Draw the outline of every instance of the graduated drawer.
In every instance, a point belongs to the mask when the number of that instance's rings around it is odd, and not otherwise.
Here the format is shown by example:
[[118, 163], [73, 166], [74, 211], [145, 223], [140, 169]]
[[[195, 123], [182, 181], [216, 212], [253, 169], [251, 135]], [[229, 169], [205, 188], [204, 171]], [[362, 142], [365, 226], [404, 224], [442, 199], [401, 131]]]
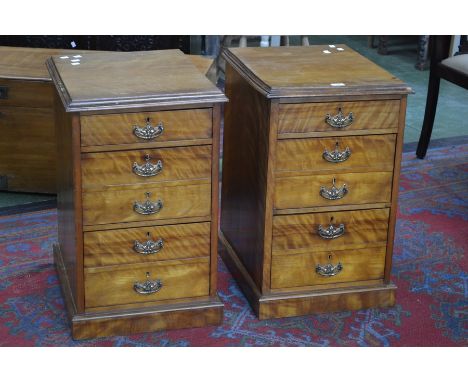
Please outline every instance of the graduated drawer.
[[[51, 82], [16, 80], [12, 80], [0, 79], [0, 106], [14, 106], [32, 108], [53, 108], [54, 102], [54, 88]], [[21, 113], [20, 109], [17, 113]]]
[[[84, 272], [85, 298], [85, 307], [88, 308], [155, 301], [204, 296], [209, 295], [209, 257], [193, 259], [165, 261], [133, 265], [123, 265], [108, 267], [86, 268]], [[158, 288], [148, 288], [150, 293], [140, 294], [135, 289], [135, 284], [143, 284], [146, 280], [153, 281], [159, 280], [163, 284]]]
[[[392, 172], [369, 172], [365, 173], [332, 173], [325, 175], [303, 175], [285, 176], [278, 174], [275, 181], [274, 208], [279, 209], [319, 207], [354, 204], [389, 203], [391, 198]], [[321, 196], [320, 192], [322, 185], [327, 192], [333, 190], [333, 179], [335, 179], [335, 188], [340, 191], [345, 183], [347, 191], [347, 193], [338, 199], [330, 200]]]
[[211, 179], [211, 145], [204, 146], [194, 146], [126, 151], [82, 154], [82, 187], [84, 191], [118, 185], [150, 183], [179, 180], [202, 179]]
[[337, 250], [382, 246], [386, 245], [388, 229], [389, 209], [378, 209], [332, 212], [273, 216], [273, 240], [272, 247], [273, 255], [294, 254], [322, 251]]
[[353, 136], [341, 136], [325, 138], [286, 139], [278, 141], [276, 151], [276, 168], [277, 176], [281, 176], [282, 172], [294, 173], [298, 174], [332, 172], [348, 172], [393, 171], [395, 152], [396, 134], [387, 135]]
[[[170, 182], [155, 184], [127, 186], [123, 187], [113, 187], [105, 191], [86, 192], [82, 194], [83, 220], [83, 225], [90, 225], [112, 223], [120, 223], [194, 217], [206, 217], [210, 216], [211, 190], [211, 180], [201, 180]], [[136, 212], [135, 208], [140, 210], [147, 202], [152, 204], [154, 213], [144, 214]], [[157, 202], [162, 201], [162, 209]]]
[[[279, 123], [278, 132], [281, 139], [281, 134], [297, 133], [326, 132], [354, 131], [367, 130], [385, 130], [396, 133], [398, 128], [399, 112], [400, 104], [399, 100], [381, 100], [377, 101], [357, 101], [339, 102], [284, 104], [280, 104], [279, 109]], [[347, 118], [351, 112], [353, 119], [349, 126], [345, 127], [334, 127], [326, 122], [327, 115], [333, 116], [338, 116], [340, 107], [343, 118]], [[349, 124], [349, 119], [343, 122]]]
[[97, 267], [123, 264], [151, 262], [162, 260], [170, 260], [187, 258], [204, 257], [210, 255], [210, 222], [199, 223], [156, 226], [88, 232], [84, 232], [84, 267]]
[[[208, 108], [204, 109], [194, 109], [167, 111], [113, 114], [81, 116], [81, 146], [92, 146], [126, 144], [135, 143], [146, 143], [190, 140], [208, 138], [212, 138], [212, 109]], [[163, 130], [161, 134], [154, 138], [148, 139], [141, 138], [134, 134], [134, 128], [136, 126], [145, 129], [148, 123], [159, 132], [158, 124], [162, 126]]]
[[311, 252], [300, 254], [277, 255], [272, 257], [271, 272], [271, 287], [272, 289], [320, 285], [334, 283], [341, 283], [383, 279], [384, 271], [386, 250], [386, 246], [376, 247], [356, 249], [348, 249], [337, 251]]

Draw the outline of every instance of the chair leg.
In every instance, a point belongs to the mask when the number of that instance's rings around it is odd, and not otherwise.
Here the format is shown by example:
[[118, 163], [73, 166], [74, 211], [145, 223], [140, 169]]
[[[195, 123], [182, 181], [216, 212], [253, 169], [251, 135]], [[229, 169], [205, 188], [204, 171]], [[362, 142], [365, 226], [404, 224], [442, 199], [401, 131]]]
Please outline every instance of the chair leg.
[[436, 76], [431, 73], [430, 76], [429, 81], [427, 98], [425, 112], [423, 124], [416, 152], [417, 157], [420, 159], [424, 159], [427, 151], [430, 140], [436, 113], [437, 104], [440, 84], [440, 77]]

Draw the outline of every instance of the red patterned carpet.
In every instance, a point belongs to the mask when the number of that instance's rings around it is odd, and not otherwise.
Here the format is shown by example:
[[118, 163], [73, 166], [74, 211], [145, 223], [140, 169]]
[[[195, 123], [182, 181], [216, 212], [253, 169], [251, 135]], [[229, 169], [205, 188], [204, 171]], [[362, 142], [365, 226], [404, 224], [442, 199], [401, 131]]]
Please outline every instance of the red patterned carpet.
[[219, 294], [225, 305], [225, 316], [222, 326], [197, 329], [188, 329], [74, 342], [70, 336], [65, 310], [52, 259], [51, 245], [56, 239], [56, 213], [54, 209], [0, 217], [0, 345], [5, 346], [468, 346], [468, 280], [466, 251], [468, 247], [468, 145], [457, 145], [443, 148], [431, 149], [425, 161], [416, 160], [413, 152], [404, 155], [401, 180], [400, 208], [395, 245], [393, 279], [398, 286], [396, 307], [260, 321], [256, 319], [242, 294], [222, 263], [220, 263]]

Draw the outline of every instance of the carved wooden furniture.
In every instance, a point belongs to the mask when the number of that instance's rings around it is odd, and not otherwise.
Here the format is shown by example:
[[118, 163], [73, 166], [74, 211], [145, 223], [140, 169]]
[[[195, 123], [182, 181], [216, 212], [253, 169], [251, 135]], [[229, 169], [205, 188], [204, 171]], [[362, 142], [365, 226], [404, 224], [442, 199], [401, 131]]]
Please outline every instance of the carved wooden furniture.
[[232, 48], [222, 52], [226, 62], [226, 94], [230, 101], [225, 108], [220, 238], [224, 247], [220, 253], [260, 319], [301, 315], [318, 312], [359, 309], [394, 304], [395, 285], [390, 282], [391, 265], [398, 191], [398, 183], [408, 87], [390, 74], [344, 45], [328, 46], [261, 48]]
[[67, 54], [79, 54], [79, 52], [72, 52], [64, 50], [0, 47], [0, 190], [51, 193], [56, 193], [56, 151], [53, 104], [54, 100], [54, 88], [45, 65], [46, 60], [50, 55]]
[[424, 159], [428, 148], [432, 132], [436, 111], [440, 84], [440, 80], [443, 79], [462, 87], [468, 90], [468, 54], [460, 54], [449, 58], [451, 36], [431, 36], [430, 42], [431, 44], [431, 59], [428, 89], [424, 119], [416, 154], [418, 158]]
[[187, 56], [177, 50], [147, 52], [83, 54], [77, 58], [55, 56], [46, 62], [57, 90], [56, 103], [57, 136], [59, 149], [58, 234], [59, 243], [54, 246], [54, 255], [71, 321], [73, 337], [77, 339], [166, 329], [220, 324], [222, 317], [222, 306], [216, 294], [219, 124], [221, 103], [225, 102], [225, 96], [198, 71]]

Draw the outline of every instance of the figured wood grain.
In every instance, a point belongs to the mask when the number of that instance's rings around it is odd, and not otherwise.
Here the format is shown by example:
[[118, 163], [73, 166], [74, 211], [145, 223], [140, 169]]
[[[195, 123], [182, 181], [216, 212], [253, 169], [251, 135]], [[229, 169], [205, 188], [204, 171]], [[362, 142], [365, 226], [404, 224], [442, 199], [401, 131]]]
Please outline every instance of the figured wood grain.
[[[388, 232], [389, 209], [373, 209], [367, 210], [334, 212], [277, 216], [273, 217], [273, 255], [283, 255], [305, 253], [312, 251], [324, 251], [354, 249], [370, 247], [385, 246]], [[340, 224], [344, 224], [344, 235], [331, 239], [325, 239], [319, 236], [318, 231], [319, 224], [326, 230], [332, 223], [336, 229]]]
[[0, 78], [0, 87], [7, 87], [7, 98], [0, 98], [0, 107], [7, 106], [13, 106], [31, 108], [53, 108], [54, 102], [54, 87], [50, 82], [17, 80], [12, 80]]
[[67, 111], [111, 110], [124, 109], [130, 107], [172, 105], [178, 104], [189, 105], [211, 102], [225, 102], [226, 99], [220, 90], [198, 71], [188, 56], [184, 55], [180, 50], [162, 50], [158, 51], [124, 52], [103, 52], [99, 54], [82, 53], [77, 65], [72, 65], [72, 61], [55, 56], [47, 60], [46, 65]]
[[[298, 46], [262, 48], [233, 48], [225, 49], [222, 53], [227, 62], [235, 68], [249, 84], [267, 98], [310, 97], [310, 98], [327, 95], [332, 96], [350, 96], [358, 94], [406, 94], [412, 90], [401, 81], [391, 74], [345, 45], [336, 45], [336, 49], [325, 45], [300, 47]], [[343, 86], [332, 86], [337, 83], [345, 84]], [[323, 52], [328, 49], [329, 54]]]
[[348, 311], [392, 306], [395, 304], [395, 285], [391, 284], [372, 287], [354, 287], [350, 288], [321, 291], [316, 291], [308, 293], [302, 293], [286, 294], [275, 296], [262, 297], [259, 308], [259, 320], [282, 317], [287, 317], [328, 312]]
[[[208, 216], [211, 212], [211, 183], [209, 179], [185, 182], [166, 182], [162, 184], [135, 185], [122, 187], [115, 187], [107, 191], [87, 192], [83, 194], [83, 224], [88, 225], [142, 221], [203, 216]], [[154, 202], [158, 200], [163, 200], [163, 208], [157, 213], [149, 215], [142, 215], [133, 210], [134, 201], [142, 203], [146, 200], [146, 191], [151, 193], [150, 200]]]
[[264, 246], [265, 240], [265, 220], [268, 206], [267, 201], [268, 157], [270, 137], [269, 111], [270, 107], [270, 102], [249, 85], [231, 66], [226, 65], [226, 94], [230, 101], [225, 107], [224, 138], [221, 201], [221, 229], [258, 288], [262, 288]]
[[289, 215], [296, 214], [315, 213], [324, 212], [343, 211], [347, 211], [351, 209], [356, 210], [376, 209], [387, 208], [391, 208], [391, 202], [387, 202], [385, 203], [370, 203], [354, 205], [351, 206], [347, 205], [325, 206], [318, 207], [314, 207], [282, 209], [274, 209], [274, 215]]
[[[6, 190], [13, 191], [56, 193], [56, 175], [57, 147], [55, 139], [54, 113], [52, 108], [10, 107], [0, 106], [0, 175], [7, 177]], [[53, 101], [53, 94], [49, 95]]]
[[[300, 254], [292, 254], [285, 256], [277, 256], [273, 255], [272, 259], [271, 274], [271, 289], [280, 288], [343, 282], [351, 282], [363, 280], [371, 280], [382, 279], [384, 275], [384, 270], [386, 247], [384, 242], [384, 246], [367, 248], [337, 250], [321, 252], [316, 251]], [[337, 275], [329, 277], [319, 275], [316, 271], [317, 264], [324, 266], [328, 264], [336, 265], [341, 262], [343, 269]]]
[[[398, 127], [398, 120], [399, 100], [386, 100], [372, 101], [368, 101], [337, 102], [317, 103], [287, 104], [280, 104], [280, 110], [278, 134], [291, 133], [326, 132], [330, 132], [334, 131], [338, 134], [342, 131], [351, 131], [368, 130], [371, 135], [373, 129], [388, 130], [393, 133]], [[342, 108], [342, 112], [346, 117], [352, 111], [354, 120], [352, 124], [344, 128], [334, 128], [324, 121], [328, 113], [332, 116], [338, 114], [338, 108]]]
[[[166, 261], [143, 264], [125, 265], [111, 267], [85, 268], [85, 307], [109, 306], [119, 304], [166, 300], [189, 297], [205, 296], [209, 294], [209, 257], [195, 259]], [[143, 295], [138, 293], [134, 290], [134, 282], [144, 282], [149, 271], [151, 280], [160, 279], [163, 286], [157, 293]]]
[[[325, 175], [314, 175], [283, 177], [277, 177], [275, 183], [275, 209], [300, 208], [318, 206], [330, 206], [389, 202], [391, 196], [392, 172], [369, 172], [367, 173], [348, 173], [338, 174], [332, 173]], [[349, 191], [343, 198], [335, 200], [329, 200], [322, 197], [319, 193], [321, 185], [329, 189], [332, 187], [333, 176], [336, 178], [336, 187], [342, 187], [345, 183]]]
[[[185, 147], [161, 149], [152, 149], [104, 153], [82, 154], [82, 183], [83, 191], [110, 188], [121, 185], [134, 184], [147, 184], [178, 180], [201, 179], [211, 179], [211, 146], [194, 146], [192, 147]], [[162, 162], [162, 171], [154, 176], [138, 176], [132, 169], [134, 162], [141, 166], [146, 163], [145, 156], [150, 155], [150, 163], [155, 165], [158, 161]]]
[[[138, 228], [123, 229], [89, 232], [84, 233], [84, 267], [95, 267], [134, 263], [144, 263], [157, 261], [210, 256], [210, 222], [201, 223], [155, 226], [150, 226]], [[135, 240], [144, 243], [148, 240], [147, 233], [151, 234], [149, 238], [154, 241], [163, 239], [163, 247], [158, 253], [146, 255], [138, 253], [133, 249]]]
[[[290, 139], [278, 141], [276, 155], [276, 164], [275, 166], [277, 178], [281, 176], [280, 172], [288, 172], [288, 175], [311, 174], [327, 173], [331, 172], [338, 173], [348, 172], [393, 171], [395, 152], [396, 135], [377, 135], [344, 137], [340, 136], [328, 138], [300, 139]], [[335, 150], [336, 143], [340, 144], [337, 151], [344, 152], [346, 148], [350, 149], [351, 154], [345, 162], [333, 163], [328, 161], [323, 158], [323, 154], [326, 149], [329, 153]]]
[[[84, 116], [81, 118], [82, 130], [82, 146], [116, 145], [121, 144], [138, 143], [150, 145], [151, 143], [209, 138], [212, 137], [212, 108], [205, 108], [203, 109], [173, 110], [169, 111], [145, 112], [94, 115]], [[163, 123], [164, 129], [163, 133], [158, 137], [152, 140], [147, 140], [139, 138], [133, 134], [133, 129], [135, 125], [142, 127], [146, 126], [147, 117], [153, 126]]]
[[97, 313], [90, 313], [74, 316], [72, 320], [72, 335], [75, 340], [120, 335], [125, 335], [162, 330], [189, 328], [200, 327], [214, 325], [220, 325], [223, 320], [223, 305], [218, 297], [210, 297], [201, 301], [194, 299], [195, 301], [160, 305], [144, 308], [134, 309], [130, 312], [128, 308], [120, 311], [105, 311]]

